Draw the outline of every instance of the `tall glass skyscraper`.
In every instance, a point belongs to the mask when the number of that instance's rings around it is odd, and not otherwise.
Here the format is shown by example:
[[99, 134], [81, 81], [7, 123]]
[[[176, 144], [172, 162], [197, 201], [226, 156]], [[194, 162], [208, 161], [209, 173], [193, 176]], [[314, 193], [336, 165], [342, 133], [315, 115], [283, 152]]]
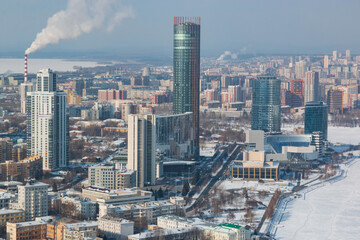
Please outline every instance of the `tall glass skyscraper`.
[[200, 67], [200, 17], [174, 17], [174, 56], [173, 60], [174, 82], [174, 95], [173, 108], [174, 114], [179, 114], [188, 112], [192, 112], [194, 115], [193, 121], [194, 129], [193, 133], [194, 135], [194, 154], [196, 159], [199, 155], [199, 115]]
[[273, 76], [260, 75], [262, 76], [257, 76], [257, 78], [252, 80], [252, 103], [251, 122], [251, 126], [252, 130], [262, 130], [266, 133], [280, 133], [281, 121], [281, 103], [280, 80]]
[[305, 134], [312, 134], [313, 132], [317, 132], [321, 131], [325, 140], [327, 139], [328, 119], [328, 106], [320, 102], [312, 101], [314, 102], [308, 102], [305, 107]]

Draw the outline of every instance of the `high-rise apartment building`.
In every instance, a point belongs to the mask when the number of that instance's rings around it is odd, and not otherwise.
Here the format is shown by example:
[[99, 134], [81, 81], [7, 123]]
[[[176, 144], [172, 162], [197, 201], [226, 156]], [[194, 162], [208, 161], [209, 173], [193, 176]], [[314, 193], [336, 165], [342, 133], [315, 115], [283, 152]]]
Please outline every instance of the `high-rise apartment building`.
[[314, 132], [322, 132], [324, 139], [327, 139], [328, 119], [328, 109], [327, 105], [323, 104], [323, 102], [308, 102], [305, 107], [305, 134], [311, 134]]
[[32, 92], [34, 88], [34, 86], [32, 82], [25, 82], [21, 84], [19, 88], [20, 95], [21, 109], [21, 113], [25, 114], [26, 112], [26, 97], [28, 92]]
[[237, 85], [238, 86], [229, 86], [228, 89], [228, 101], [231, 102], [245, 102], [246, 100], [246, 91], [242, 87]]
[[12, 155], [13, 141], [9, 138], [0, 138], [0, 163], [2, 163], [8, 160], [12, 160]]
[[301, 60], [295, 63], [295, 74], [296, 78], [300, 79], [303, 78], [304, 78], [306, 69], [306, 65], [305, 61]]
[[333, 55], [332, 59], [333, 61], [337, 60], [337, 52], [335, 49], [333, 52]]
[[290, 81], [290, 86], [291, 98], [290, 103], [291, 101], [291, 107], [300, 107], [304, 105], [304, 81], [301, 79], [293, 79], [291, 80]]
[[195, 158], [199, 157], [199, 123], [200, 79], [200, 17], [174, 17], [174, 57], [173, 61], [174, 81], [174, 89], [173, 110], [175, 114], [190, 112], [193, 112], [194, 116], [194, 135], [195, 139], [194, 143], [195, 149]]
[[304, 88], [304, 100], [305, 104], [308, 102], [314, 101], [318, 101], [319, 99], [319, 72], [308, 71], [305, 75]]
[[136, 171], [136, 182], [138, 187], [142, 187], [155, 184], [156, 176], [155, 148], [156, 144], [156, 119], [155, 115], [150, 114], [146, 115], [128, 115], [128, 162], [127, 167], [131, 170]]
[[25, 185], [18, 186], [18, 208], [25, 211], [25, 221], [32, 221], [37, 217], [48, 216], [48, 189], [49, 185], [44, 183], [38, 182], [34, 183], [30, 182]]
[[328, 69], [329, 65], [329, 57], [330, 56], [326, 55], [324, 57], [324, 62], [323, 67], [326, 69]]
[[27, 99], [27, 144], [28, 156], [41, 156], [43, 160], [43, 170], [50, 170], [67, 166], [69, 157], [68, 152], [68, 119], [66, 113], [66, 94], [61, 91], [56, 91], [56, 74], [49, 69], [43, 69], [38, 72], [36, 80], [36, 90], [28, 94]]
[[343, 91], [338, 89], [334, 89], [332, 88], [328, 90], [327, 97], [327, 104], [329, 108], [329, 112], [332, 113], [339, 113], [343, 114]]
[[349, 49], [347, 50], [346, 51], [346, 59], [351, 60], [351, 53]]
[[279, 133], [281, 126], [281, 121], [280, 116], [281, 112], [280, 105], [281, 105], [280, 80], [273, 76], [260, 75], [255, 79], [252, 80], [252, 101], [251, 124], [251, 130], [262, 130], [268, 133]]

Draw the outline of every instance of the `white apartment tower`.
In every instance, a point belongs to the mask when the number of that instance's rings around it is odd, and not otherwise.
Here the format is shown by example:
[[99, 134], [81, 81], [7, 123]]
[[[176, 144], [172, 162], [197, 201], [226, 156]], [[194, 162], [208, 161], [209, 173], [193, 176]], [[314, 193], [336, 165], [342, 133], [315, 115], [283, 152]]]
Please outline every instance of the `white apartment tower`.
[[305, 75], [306, 67], [306, 62], [302, 60], [301, 60], [295, 63], [295, 75], [297, 79], [303, 79]]
[[150, 114], [146, 115], [134, 115], [132, 114], [128, 116], [128, 157], [127, 168], [136, 171], [136, 185], [139, 187], [143, 187], [147, 185], [155, 185], [156, 175], [155, 148], [156, 142], [156, 119], [155, 115]]
[[44, 69], [37, 72], [36, 85], [34, 91], [27, 94], [26, 112], [27, 114], [27, 136], [28, 156], [41, 156], [43, 160], [43, 170], [51, 170], [67, 166], [68, 162], [68, 120], [66, 114], [66, 94], [61, 91], [56, 91], [56, 74], [49, 69]]
[[30, 221], [35, 220], [36, 217], [48, 216], [48, 189], [49, 185], [44, 183], [38, 182], [32, 183], [30, 182], [23, 186], [18, 186], [18, 208], [25, 211], [25, 220]]
[[307, 102], [315, 101], [319, 101], [319, 72], [308, 71], [307, 73], [306, 71], [304, 82], [304, 101], [305, 105]]
[[328, 69], [329, 65], [329, 57], [330, 56], [326, 55], [324, 57], [324, 62], [323, 67], [326, 69]]
[[32, 92], [33, 90], [33, 83], [31, 82], [25, 82], [20, 85], [20, 93], [21, 109], [21, 113], [25, 114], [26, 112], [26, 97], [28, 92]]
[[335, 50], [334, 49], [333, 54], [332, 60], [335, 61], [337, 60], [337, 51]]

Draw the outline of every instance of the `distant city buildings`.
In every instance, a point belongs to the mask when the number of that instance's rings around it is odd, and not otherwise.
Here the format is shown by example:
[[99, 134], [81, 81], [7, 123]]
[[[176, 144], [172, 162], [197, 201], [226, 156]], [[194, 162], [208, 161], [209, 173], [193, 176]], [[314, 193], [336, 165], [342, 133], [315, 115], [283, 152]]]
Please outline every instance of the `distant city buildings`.
[[104, 90], [99, 90], [98, 93], [98, 100], [99, 102], [106, 101], [119, 100], [123, 100], [127, 99], [127, 91], [125, 90], [121, 90], [108, 89]]

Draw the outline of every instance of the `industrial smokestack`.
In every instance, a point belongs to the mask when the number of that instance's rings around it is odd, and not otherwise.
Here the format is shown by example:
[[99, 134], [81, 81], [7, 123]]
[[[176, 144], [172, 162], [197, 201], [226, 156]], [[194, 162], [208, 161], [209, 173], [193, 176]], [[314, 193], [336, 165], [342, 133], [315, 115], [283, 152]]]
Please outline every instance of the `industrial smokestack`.
[[24, 82], [27, 82], [27, 54], [25, 54], [24, 63]]
[[47, 26], [38, 33], [35, 39], [25, 53], [29, 54], [45, 47], [49, 44], [57, 44], [60, 40], [67, 39], [74, 39], [86, 33], [89, 33], [95, 29], [105, 28], [109, 33], [113, 30], [116, 24], [120, 23], [123, 19], [135, 17], [134, 13], [131, 6], [123, 6], [121, 0], [69, 0], [66, 9], [58, 12], [48, 19]]

